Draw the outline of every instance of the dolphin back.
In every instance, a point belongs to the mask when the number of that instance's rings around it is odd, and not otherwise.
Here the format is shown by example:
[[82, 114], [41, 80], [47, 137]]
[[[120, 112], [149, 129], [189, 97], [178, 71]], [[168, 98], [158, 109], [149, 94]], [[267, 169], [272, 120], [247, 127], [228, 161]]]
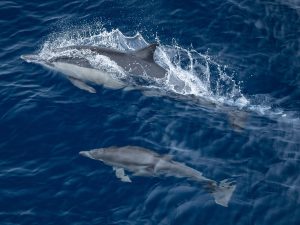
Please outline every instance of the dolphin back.
[[[159, 45], [157, 43], [153, 43], [143, 48], [133, 51], [124, 52], [114, 49], [104, 47], [96, 46], [79, 45], [69, 46], [65, 47], [56, 49], [56, 51], [60, 52], [73, 49], [80, 50], [88, 50], [94, 53], [105, 56], [109, 58], [116, 63], [126, 71], [139, 75], [146, 73], [148, 76], [156, 78], [161, 78], [165, 77], [167, 72], [164, 68], [157, 64], [154, 60], [154, 54], [156, 49]], [[70, 59], [73, 60], [73, 58]]]

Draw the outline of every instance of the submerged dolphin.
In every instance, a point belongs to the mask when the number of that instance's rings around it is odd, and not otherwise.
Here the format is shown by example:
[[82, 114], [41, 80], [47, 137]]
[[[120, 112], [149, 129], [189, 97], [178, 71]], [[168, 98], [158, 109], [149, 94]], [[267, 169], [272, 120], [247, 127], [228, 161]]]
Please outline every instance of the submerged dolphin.
[[113, 147], [96, 149], [88, 151], [82, 151], [78, 153], [81, 155], [92, 159], [99, 160], [108, 165], [113, 167], [117, 177], [124, 182], [132, 182], [129, 176], [125, 174], [124, 170], [126, 170], [133, 173], [133, 176], [172, 176], [182, 178], [186, 178], [200, 183], [212, 194], [216, 203], [225, 207], [227, 207], [236, 186], [225, 180], [221, 181], [218, 186], [216, 181], [204, 177], [201, 172], [198, 171], [181, 163], [174, 161], [168, 156], [163, 156], [144, 148], [135, 146], [127, 146], [123, 147]]
[[[96, 92], [94, 88], [85, 83], [88, 82], [93, 83], [116, 89], [124, 87], [124, 83], [112, 77], [112, 75], [91, 65], [88, 59], [83, 56], [73, 56], [69, 54], [61, 55], [60, 56], [54, 57], [47, 60], [42, 59], [39, 55], [22, 55], [21, 58], [28, 62], [40, 64], [65, 74], [74, 85], [81, 89], [94, 93]], [[88, 50], [90, 55], [99, 55], [107, 57], [114, 62], [126, 72], [135, 75], [140, 75], [145, 74], [150, 77], [157, 78], [162, 78], [166, 76], [167, 71], [156, 63], [154, 60], [154, 53], [158, 44], [154, 43], [144, 48], [135, 51], [125, 52], [113, 49], [94, 46], [78, 45], [55, 49], [56, 52], [62, 53], [68, 50], [73, 50], [84, 51]]]

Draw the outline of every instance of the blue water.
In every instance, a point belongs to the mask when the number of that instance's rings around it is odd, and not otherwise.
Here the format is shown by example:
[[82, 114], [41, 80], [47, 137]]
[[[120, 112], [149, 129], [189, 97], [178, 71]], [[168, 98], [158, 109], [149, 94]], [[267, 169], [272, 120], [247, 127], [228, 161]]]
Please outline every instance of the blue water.
[[[121, 1], [37, 1], [0, 1], [0, 181], [0, 224], [185, 224], [277, 224], [300, 224], [300, 34], [300, 3], [296, 0], [268, 0], [148, 1], [131, 0]], [[159, 42], [160, 46], [155, 55], [156, 62], [169, 71], [168, 79], [145, 92], [138, 90], [113, 90], [96, 85], [97, 94], [92, 94], [76, 88], [61, 74], [38, 65], [27, 63], [19, 57], [23, 54], [37, 53], [44, 56], [51, 53], [52, 48], [77, 44], [103, 45], [121, 50], [137, 49], [153, 42]], [[115, 176], [111, 168], [99, 162], [82, 157], [77, 152], [95, 148], [126, 145], [143, 146], [161, 154], [172, 154], [174, 159], [201, 171], [205, 176], [218, 181], [228, 178], [236, 182], [236, 189], [227, 208], [217, 205], [210, 194], [200, 186], [184, 179], [166, 178], [132, 177], [132, 183], [122, 183]], [[175, 88], [178, 83], [184, 84], [184, 88]], [[139, 38], [130, 42], [134, 36]]]

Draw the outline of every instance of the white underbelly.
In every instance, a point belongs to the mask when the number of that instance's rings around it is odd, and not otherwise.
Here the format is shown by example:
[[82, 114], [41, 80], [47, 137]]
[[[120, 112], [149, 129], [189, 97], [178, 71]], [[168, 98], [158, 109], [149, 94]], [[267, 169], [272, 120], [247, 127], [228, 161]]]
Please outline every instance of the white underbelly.
[[126, 85], [125, 84], [116, 78], [113, 77], [112, 74], [107, 73], [103, 71], [98, 70], [91, 68], [82, 67], [72, 64], [59, 62], [55, 62], [54, 64], [53, 62], [54, 68], [54, 69], [71, 77], [80, 80], [95, 83], [99, 85], [102, 85], [106, 87], [114, 89], [118, 89], [122, 88]]

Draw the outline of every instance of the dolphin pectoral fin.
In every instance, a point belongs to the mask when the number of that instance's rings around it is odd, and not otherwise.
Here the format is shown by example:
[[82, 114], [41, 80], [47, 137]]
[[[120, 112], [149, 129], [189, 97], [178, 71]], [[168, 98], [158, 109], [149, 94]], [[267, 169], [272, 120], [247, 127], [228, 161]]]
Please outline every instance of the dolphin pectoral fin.
[[129, 176], [125, 174], [125, 172], [123, 168], [119, 168], [113, 167], [113, 169], [115, 172], [116, 177], [118, 178], [123, 182], [132, 182]]
[[125, 91], [131, 91], [136, 89], [136, 88], [132, 86], [128, 86], [122, 89]]
[[167, 161], [172, 161], [173, 157], [172, 155], [163, 155], [163, 157], [162, 158]]
[[87, 91], [91, 93], [96, 93], [96, 90], [92, 87], [88, 85], [82, 81], [81, 80], [70, 77], [68, 77], [68, 78], [72, 84], [80, 89]]

